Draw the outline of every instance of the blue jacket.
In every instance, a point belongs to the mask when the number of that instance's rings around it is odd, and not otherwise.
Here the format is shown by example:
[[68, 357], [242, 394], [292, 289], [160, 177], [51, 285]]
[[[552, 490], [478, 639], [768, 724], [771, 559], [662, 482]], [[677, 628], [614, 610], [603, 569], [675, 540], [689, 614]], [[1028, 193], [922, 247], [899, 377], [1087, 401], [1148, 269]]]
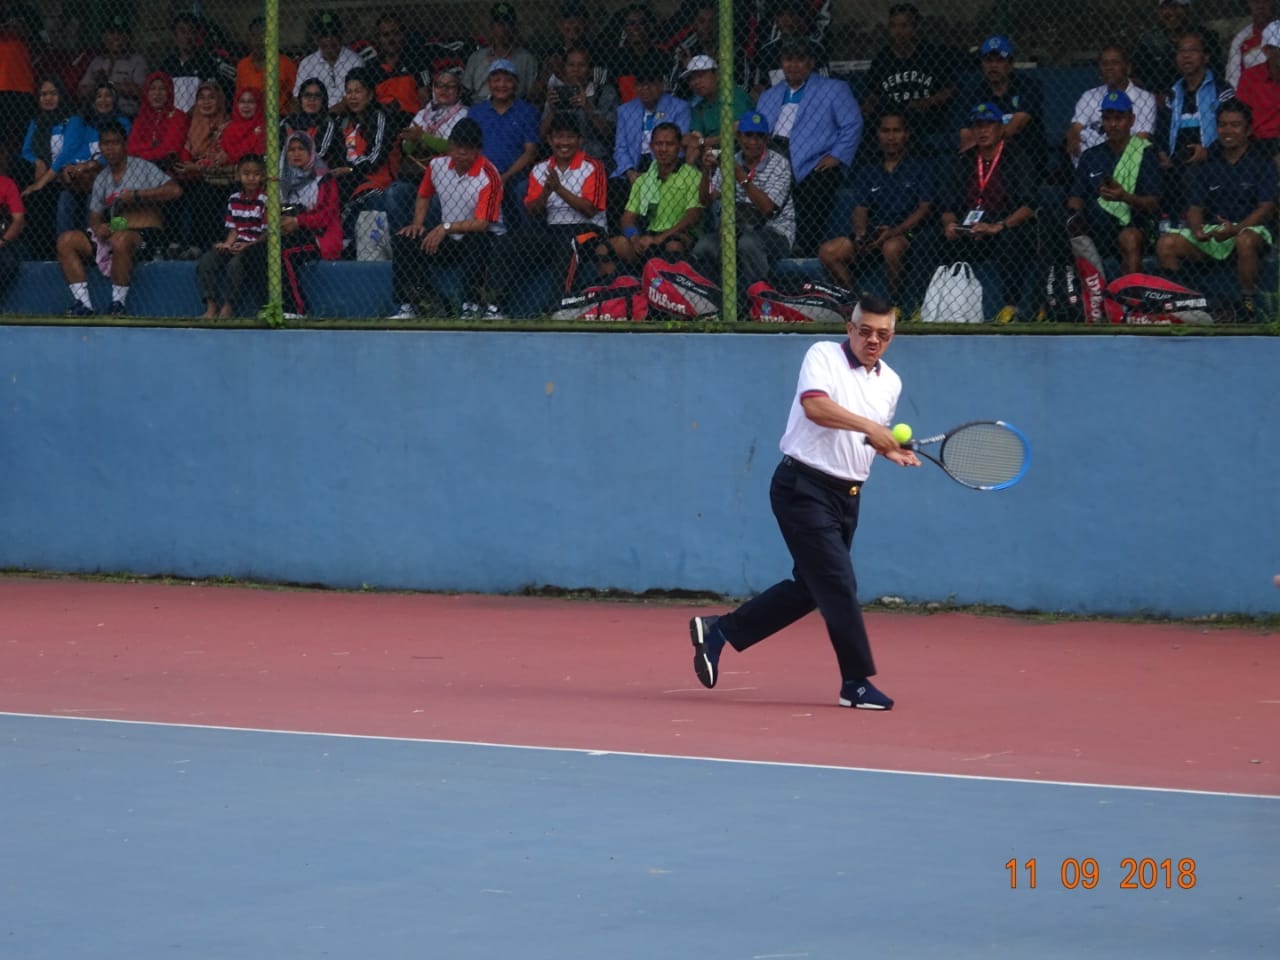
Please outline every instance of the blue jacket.
[[[34, 166], [37, 160], [33, 142], [36, 129], [36, 124], [33, 119], [28, 125], [21, 151], [21, 156]], [[61, 153], [65, 151], [65, 139], [66, 129], [69, 124], [69, 119], [61, 123], [55, 124], [50, 131], [51, 141], [62, 137], [62, 147], [53, 151], [52, 159], [55, 163]]]
[[[613, 176], [623, 176], [628, 169], [639, 169], [644, 122], [645, 108], [637, 97], [618, 107], [616, 123]], [[690, 130], [691, 115], [688, 103], [665, 92], [656, 105], [654, 123], [675, 122], [683, 135]]]
[[[96, 158], [100, 160], [97, 150], [98, 130], [84, 120], [83, 116], [77, 115], [70, 118], [66, 126], [63, 150], [51, 166], [54, 171], [59, 173], [66, 165], [84, 162]], [[122, 116], [117, 118], [127, 133], [131, 127], [130, 121]]]
[[[861, 140], [862, 122], [860, 109], [847, 82], [822, 76], [815, 72], [806, 81], [795, 121], [789, 136], [790, 161], [796, 181], [804, 180], [824, 156], [830, 154], [846, 167], [851, 164]], [[790, 88], [784, 80], [760, 94], [756, 109], [767, 119], [771, 129], [775, 127]]]

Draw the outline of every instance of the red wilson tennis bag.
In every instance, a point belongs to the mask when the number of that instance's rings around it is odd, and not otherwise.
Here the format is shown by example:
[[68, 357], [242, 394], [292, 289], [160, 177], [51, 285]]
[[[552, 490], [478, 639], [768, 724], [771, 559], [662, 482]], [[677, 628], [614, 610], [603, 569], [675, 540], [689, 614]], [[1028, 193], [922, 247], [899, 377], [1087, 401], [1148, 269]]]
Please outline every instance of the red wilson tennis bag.
[[586, 288], [581, 293], [564, 297], [552, 315], [553, 320], [638, 321], [646, 319], [648, 301], [640, 281], [632, 276], [621, 276], [608, 285], [599, 285]]
[[717, 314], [720, 308], [721, 294], [719, 287], [684, 261], [671, 262], [655, 257], [645, 264], [641, 279], [650, 309], [681, 318], [689, 319]]
[[1106, 286], [1104, 304], [1106, 321], [1117, 324], [1204, 324], [1213, 322], [1207, 297], [1195, 291], [1158, 276], [1141, 273], [1132, 273], [1117, 278]]
[[787, 294], [776, 290], [766, 281], [758, 281], [747, 288], [749, 316], [752, 321], [790, 323], [845, 323], [850, 316], [851, 308], [827, 290], [833, 289], [817, 283], [807, 283], [799, 294]]

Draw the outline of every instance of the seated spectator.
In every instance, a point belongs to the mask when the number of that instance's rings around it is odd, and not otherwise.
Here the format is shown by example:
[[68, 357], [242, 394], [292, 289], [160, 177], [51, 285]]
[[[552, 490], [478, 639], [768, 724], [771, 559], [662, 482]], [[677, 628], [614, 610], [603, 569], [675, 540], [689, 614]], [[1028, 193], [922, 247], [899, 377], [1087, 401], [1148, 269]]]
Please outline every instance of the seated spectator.
[[740, 72], [744, 79], [743, 86], [754, 101], [766, 90], [784, 80], [781, 63], [781, 49], [789, 39], [808, 39], [816, 58], [815, 72], [824, 77], [829, 75], [828, 62], [822, 40], [818, 35], [821, 31], [813, 27], [814, 17], [822, 8], [805, 0], [779, 0], [770, 4], [770, 27], [766, 24], [767, 38], [751, 53], [744, 52]]
[[995, 261], [1000, 273], [1004, 305], [995, 318], [1002, 324], [1014, 320], [1028, 250], [1033, 249], [1034, 241], [1025, 227], [1033, 217], [1037, 180], [1032, 164], [1016, 144], [1005, 143], [1002, 107], [987, 101], [974, 107], [967, 120], [975, 138], [974, 150], [958, 157], [950, 195], [942, 205], [941, 219], [946, 261]]
[[37, 90], [37, 112], [29, 124], [22, 146], [21, 159], [24, 165], [21, 181], [26, 184], [21, 191], [23, 203], [30, 215], [26, 237], [33, 258], [39, 260], [53, 259], [56, 236], [54, 227], [55, 213], [62, 188], [54, 168], [66, 147], [66, 133], [72, 112], [72, 104], [58, 78], [51, 75], [40, 80]]
[[493, 64], [501, 62], [511, 66], [514, 80], [513, 96], [522, 99], [527, 98], [538, 75], [537, 61], [529, 51], [519, 44], [515, 37], [516, 15], [514, 7], [503, 0], [491, 6], [489, 44], [471, 54], [462, 75], [463, 88], [469, 92], [473, 104], [486, 100], [491, 96], [490, 80]]
[[167, 172], [177, 159], [187, 139], [190, 118], [173, 104], [173, 81], [164, 73], [155, 71], [146, 78], [143, 102], [129, 135], [127, 150], [130, 156], [148, 160]]
[[397, 163], [395, 179], [386, 188], [384, 194], [389, 229], [393, 234], [410, 223], [418, 187], [426, 170], [426, 164], [433, 157], [449, 153], [448, 137], [456, 123], [467, 116], [469, 110], [461, 101], [460, 70], [439, 70], [432, 81], [432, 99], [397, 136], [392, 156]]
[[12, 0], [0, 0], [0, 150], [15, 151], [20, 141], [27, 121], [36, 109], [33, 100], [37, 62], [33, 45], [39, 43], [40, 19], [33, 9]]
[[203, 81], [214, 80], [221, 90], [224, 102], [234, 93], [235, 67], [201, 46], [201, 20], [191, 12], [180, 12], [173, 17], [171, 23], [173, 44], [170, 53], [162, 59], [156, 69], [169, 75], [174, 81], [174, 102], [178, 109], [188, 113], [194, 109], [198, 90]]
[[53, 169], [61, 180], [63, 188], [58, 200], [55, 226], [59, 235], [68, 230], [83, 229], [87, 222], [87, 202], [94, 183], [106, 162], [99, 148], [99, 133], [109, 125], [118, 123], [127, 131], [132, 127], [129, 119], [119, 112], [114, 87], [109, 83], [99, 83], [81, 111], [68, 120], [62, 152], [54, 160]]
[[1083, 215], [1084, 222], [1101, 255], [1119, 258], [1124, 274], [1140, 271], [1146, 239], [1159, 213], [1161, 186], [1161, 170], [1153, 143], [1131, 134], [1135, 123], [1133, 104], [1125, 92], [1112, 90], [1103, 99], [1100, 107], [1101, 123], [1106, 135], [1105, 142], [1088, 149], [1082, 154], [1067, 201], [1068, 209]]
[[128, 293], [135, 262], [156, 252], [164, 222], [164, 209], [181, 195], [181, 188], [170, 176], [148, 161], [129, 157], [126, 151], [127, 132], [121, 122], [109, 122], [100, 129], [98, 142], [105, 165], [94, 181], [89, 202], [88, 230], [77, 228], [61, 234], [57, 242], [58, 259], [73, 300], [70, 316], [93, 316], [85, 268], [85, 263], [96, 261], [99, 269], [110, 278], [112, 286], [110, 314], [118, 316], [126, 314]]
[[[689, 130], [684, 139], [685, 161], [696, 167], [700, 166], [702, 150], [720, 150], [720, 124], [719, 73], [716, 61], [711, 57], [700, 54], [689, 61], [687, 71], [681, 76], [693, 92], [694, 97], [690, 105], [690, 119]], [[740, 118], [752, 112], [753, 104], [745, 91], [735, 85], [733, 92], [731, 108], [734, 116]]]
[[704, 212], [700, 197], [701, 175], [698, 170], [684, 163], [680, 157], [682, 130], [677, 124], [665, 120], [653, 128], [651, 142], [653, 161], [644, 173], [633, 181], [620, 224], [620, 234], [595, 247], [597, 271], [602, 281], [606, 281], [616, 274], [620, 265], [635, 273], [650, 257], [659, 256], [675, 259], [686, 255], [692, 248]]
[[392, 182], [389, 161], [393, 135], [386, 113], [376, 99], [376, 87], [371, 76], [364, 67], [349, 72], [346, 81], [346, 111], [340, 122], [339, 134], [344, 148], [342, 160], [330, 172], [338, 184], [340, 201], [343, 211], [344, 227], [349, 237], [356, 212], [362, 209], [379, 209], [382, 205], [382, 191]]
[[617, 88], [621, 103], [627, 103], [638, 96], [640, 79], [636, 71], [643, 65], [646, 73], [652, 73], [652, 63], [656, 60], [663, 64], [662, 79], [664, 83], [669, 71], [669, 62], [655, 45], [653, 37], [657, 25], [655, 15], [647, 2], [631, 3], [617, 13], [621, 28], [620, 33], [611, 33], [607, 25], [602, 34], [601, 58], [611, 80]]
[[773, 147], [789, 158], [795, 180], [793, 195], [797, 214], [796, 256], [812, 257], [825, 236], [835, 195], [852, 162], [861, 140], [863, 119], [847, 82], [815, 74], [816, 54], [811, 41], [792, 37], [782, 44], [781, 54], [784, 79], [760, 95], [756, 109], [771, 123]]
[[611, 84], [596, 79], [601, 72], [593, 69], [589, 52], [583, 46], [568, 51], [564, 54], [562, 67], [550, 77], [539, 131], [544, 141], [548, 138], [554, 117], [563, 112], [569, 112], [576, 118], [583, 137], [583, 149], [587, 155], [607, 163], [611, 162], [618, 103], [617, 93]]
[[851, 270], [865, 260], [878, 257], [883, 260], [891, 300], [901, 303], [902, 279], [915, 232], [929, 216], [934, 202], [935, 190], [925, 165], [910, 149], [907, 116], [902, 106], [887, 106], [880, 115], [875, 133], [881, 157], [860, 164], [855, 168], [853, 181], [854, 205], [849, 236], [829, 239], [819, 247], [819, 258], [827, 272], [839, 285], [850, 291], [856, 289]]
[[23, 232], [26, 218], [25, 208], [16, 182], [6, 175], [0, 174], [0, 295], [4, 295], [17, 279], [20, 270], [21, 260], [15, 245]]
[[[995, 103], [1001, 110], [1003, 118], [1003, 142], [1019, 146], [1022, 154], [1032, 163], [1034, 172], [1039, 176], [1047, 167], [1047, 143], [1044, 122], [1043, 94], [1038, 79], [1014, 70], [1014, 46], [1006, 36], [992, 36], [985, 40], [979, 50], [982, 81], [976, 91], [971, 92], [969, 102]], [[960, 151], [969, 151], [977, 141], [976, 131], [969, 125], [960, 130]]]
[[602, 162], [585, 153], [580, 129], [574, 113], [562, 112], [553, 117], [549, 135], [552, 156], [533, 167], [525, 200], [526, 216], [524, 225], [508, 233], [495, 250], [491, 272], [492, 299], [488, 316], [496, 319], [511, 311], [507, 296], [522, 279], [549, 271], [558, 291], [568, 289], [570, 268], [579, 245], [592, 235], [606, 235], [607, 173]]
[[[502, 217], [502, 179], [496, 167], [483, 156], [483, 130], [471, 116], [458, 122], [450, 134], [450, 155], [432, 158], [420, 186], [412, 222], [394, 235], [392, 242], [393, 299], [400, 307], [392, 319], [410, 319], [418, 316], [414, 303], [420, 290], [432, 291], [430, 275], [434, 266], [461, 267], [463, 281], [461, 312], [464, 317], [478, 317], [480, 296], [494, 238], [506, 232]], [[425, 225], [432, 197], [439, 197], [443, 221], [429, 229]]]
[[280, 196], [281, 200], [281, 253], [283, 273], [282, 290], [283, 313], [286, 318], [304, 318], [307, 312], [298, 271], [304, 263], [317, 259], [334, 260], [341, 258], [343, 243], [337, 187], [309, 135], [299, 130], [289, 134], [281, 160]]
[[[545, 106], [550, 88], [555, 84], [554, 77], [563, 81], [565, 64], [569, 52], [579, 49], [587, 50], [587, 32], [590, 18], [586, 5], [578, 0], [569, 0], [561, 5], [557, 22], [558, 44], [541, 57], [539, 73], [527, 98], [536, 106]], [[607, 71], [602, 67], [593, 67], [589, 77], [582, 85], [592, 84], [598, 88], [607, 84], [608, 78]]]
[[[1280, 23], [1272, 18], [1273, 0], [1249, 0], [1253, 18], [1252, 23], [1238, 34], [1232, 48], [1234, 68], [1228, 67], [1227, 82], [1235, 88], [1239, 99], [1249, 105], [1253, 113], [1254, 140], [1273, 156], [1280, 154]], [[1257, 25], [1259, 16], [1268, 18], [1260, 29]]]
[[398, 128], [404, 122], [394, 118], [400, 113], [407, 119], [417, 114], [430, 98], [431, 69], [416, 47], [411, 50], [407, 46], [403, 22], [396, 13], [385, 13], [378, 18], [376, 44], [364, 43], [353, 48], [365, 63], [364, 69], [374, 83], [376, 99]]
[[[734, 157], [734, 202], [737, 269], [736, 274], [736, 294], [745, 316], [746, 289], [755, 282], [768, 279], [773, 266], [779, 259], [789, 256], [796, 232], [796, 218], [790, 165], [784, 156], [768, 148], [770, 132], [767, 120], [758, 112], [748, 111], [737, 122], [738, 150]], [[703, 153], [699, 200], [703, 209], [710, 209], [714, 203], [722, 203], [722, 176], [717, 149]], [[702, 232], [691, 253], [708, 276], [719, 278], [721, 274], [721, 242], [718, 230]]]
[[[719, 54], [718, 5], [715, 0], [697, 0], [692, 21], [682, 36], [673, 47], [673, 63], [668, 79], [668, 87], [682, 99], [691, 100], [694, 93], [688, 86], [688, 77], [691, 61], [699, 57], [715, 61]], [[742, 113], [734, 113], [735, 118]]]
[[1222, 76], [1221, 46], [1217, 33], [1196, 20], [1191, 9], [1192, 0], [1157, 0], [1156, 24], [1149, 30], [1141, 34], [1134, 50], [1133, 61], [1133, 77], [1137, 83], [1157, 97], [1158, 105], [1163, 107], [1169, 90], [1180, 75], [1176, 63], [1176, 52], [1179, 38], [1190, 29], [1202, 35], [1204, 49], [1209, 59], [1209, 66], [1217, 75]]
[[229, 195], [224, 226], [227, 232], [224, 239], [214, 244], [199, 260], [196, 272], [202, 300], [206, 304], [205, 319], [229, 318], [234, 315], [236, 300], [247, 281], [261, 287], [266, 275], [266, 220], [265, 165], [261, 156], [247, 154], [240, 157], [236, 165], [239, 190]]
[[1220, 105], [1234, 97], [1234, 91], [1215, 76], [1209, 67], [1202, 36], [1195, 31], [1185, 33], [1179, 38], [1176, 58], [1179, 77], [1168, 93], [1167, 104], [1159, 113], [1156, 137], [1161, 165], [1166, 169], [1164, 203], [1165, 212], [1180, 215], [1186, 204], [1187, 187], [1192, 171], [1208, 161], [1207, 149], [1215, 142], [1217, 127], [1216, 115]]
[[540, 141], [538, 112], [532, 105], [516, 96], [517, 83], [516, 66], [509, 61], [497, 60], [489, 65], [489, 99], [474, 105], [469, 110], [468, 119], [476, 122], [481, 128], [485, 157], [501, 172], [504, 220], [509, 226], [523, 221], [523, 201], [527, 185], [528, 171], [536, 159]]
[[959, 57], [956, 52], [921, 41], [918, 36], [921, 17], [919, 10], [912, 3], [896, 3], [889, 8], [888, 25], [889, 43], [876, 54], [867, 72], [861, 105], [864, 117], [876, 117], [884, 107], [907, 111], [913, 138], [913, 149], [923, 156], [934, 156], [949, 153], [952, 147], [948, 118], [957, 89]]
[[298, 85], [297, 110], [281, 119], [280, 141], [284, 144], [293, 133], [299, 132], [307, 134], [326, 167], [341, 158], [343, 148], [337, 122], [327, 109], [327, 90], [323, 82], [314, 77], [302, 79]]
[[264, 95], [262, 90], [257, 88], [245, 88], [238, 91], [233, 112], [221, 135], [221, 145], [228, 165], [237, 166], [243, 156], [264, 156], [266, 148], [266, 132]]
[[312, 42], [316, 44], [316, 50], [303, 58], [298, 65], [298, 84], [294, 91], [295, 98], [299, 98], [302, 84], [313, 79], [319, 79], [326, 92], [326, 107], [331, 113], [338, 114], [345, 112], [346, 77], [350, 71], [363, 65], [363, 60], [342, 42], [342, 21], [335, 13], [323, 12], [312, 17], [308, 27], [308, 32]]
[[1238, 100], [1231, 100], [1218, 107], [1216, 143], [1209, 149], [1209, 159], [1196, 170], [1188, 191], [1189, 206], [1185, 216], [1185, 227], [1162, 234], [1157, 244], [1157, 255], [1162, 271], [1175, 275], [1184, 262], [1226, 261], [1234, 255], [1241, 296], [1237, 317], [1247, 323], [1264, 319], [1256, 306], [1259, 262], [1272, 244], [1276, 213], [1277, 171], [1270, 158], [1249, 142], [1252, 121], [1250, 107]]
[[636, 181], [649, 167], [653, 159], [651, 148], [651, 134], [661, 123], [673, 123], [683, 136], [688, 132], [690, 120], [689, 105], [665, 91], [666, 61], [659, 56], [652, 56], [631, 67], [637, 96], [618, 108], [610, 188], [610, 222], [615, 223]]
[[1078, 164], [1082, 152], [1107, 141], [1107, 135], [1103, 129], [1101, 103], [1112, 92], [1123, 92], [1133, 106], [1132, 135], [1150, 140], [1155, 131], [1157, 110], [1155, 97], [1132, 82], [1128, 58], [1123, 48], [1113, 43], [1103, 47], [1098, 60], [1098, 67], [1102, 85], [1087, 90], [1077, 101], [1072, 121], [1066, 136], [1067, 151], [1073, 164]]
[[90, 94], [96, 84], [103, 81], [112, 83], [118, 92], [120, 112], [132, 119], [138, 114], [148, 72], [146, 59], [142, 54], [131, 49], [131, 32], [128, 21], [117, 13], [109, 19], [102, 32], [102, 51], [90, 61], [79, 83], [78, 92], [82, 98]]
[[170, 171], [182, 186], [182, 199], [166, 250], [168, 258], [194, 260], [221, 235], [222, 215], [232, 181], [233, 169], [229, 164], [222, 137], [229, 122], [221, 84], [213, 80], [204, 80], [199, 85], [185, 143]]
[[[238, 61], [236, 67], [235, 90], [248, 88], [266, 90], [265, 67], [265, 19], [259, 14], [251, 19], [248, 26], [249, 53]], [[297, 80], [298, 65], [289, 57], [282, 53], [278, 53], [278, 71], [279, 109], [281, 117], [287, 114]]]

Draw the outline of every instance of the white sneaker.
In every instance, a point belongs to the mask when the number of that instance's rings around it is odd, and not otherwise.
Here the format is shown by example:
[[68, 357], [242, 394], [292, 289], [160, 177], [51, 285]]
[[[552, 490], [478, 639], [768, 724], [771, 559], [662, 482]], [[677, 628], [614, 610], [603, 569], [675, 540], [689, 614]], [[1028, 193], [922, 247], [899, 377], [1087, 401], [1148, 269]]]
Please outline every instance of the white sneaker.
[[485, 319], [490, 320], [502, 320], [506, 319], [500, 308], [497, 305], [491, 304], [487, 306], [485, 313]]
[[461, 305], [461, 318], [474, 318], [480, 316], [481, 309], [478, 303], [464, 301]]
[[286, 319], [300, 319], [305, 318], [306, 315], [301, 313], [296, 313], [284, 312], [282, 316]]
[[407, 303], [403, 303], [399, 305], [398, 312], [390, 315], [387, 319], [395, 319], [399, 320], [412, 319], [416, 319], [416, 313], [411, 305]]

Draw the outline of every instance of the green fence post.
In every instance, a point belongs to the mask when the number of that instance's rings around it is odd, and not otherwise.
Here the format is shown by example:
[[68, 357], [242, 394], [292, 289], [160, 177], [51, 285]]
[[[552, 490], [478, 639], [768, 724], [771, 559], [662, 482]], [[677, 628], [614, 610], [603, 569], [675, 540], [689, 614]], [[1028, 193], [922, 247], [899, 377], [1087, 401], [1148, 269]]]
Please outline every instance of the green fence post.
[[259, 319], [272, 327], [283, 326], [282, 286], [279, 175], [280, 171], [279, 112], [279, 0], [265, 0], [264, 19], [264, 111], [266, 127], [267, 253], [267, 300], [259, 312]]
[[733, 115], [734, 67], [734, 0], [727, 0], [719, 5], [718, 94], [719, 98], [720, 170], [722, 179], [720, 236], [722, 305], [721, 320], [730, 323], [736, 322], [738, 318], [736, 267], [736, 222], [734, 164], [736, 119]]

